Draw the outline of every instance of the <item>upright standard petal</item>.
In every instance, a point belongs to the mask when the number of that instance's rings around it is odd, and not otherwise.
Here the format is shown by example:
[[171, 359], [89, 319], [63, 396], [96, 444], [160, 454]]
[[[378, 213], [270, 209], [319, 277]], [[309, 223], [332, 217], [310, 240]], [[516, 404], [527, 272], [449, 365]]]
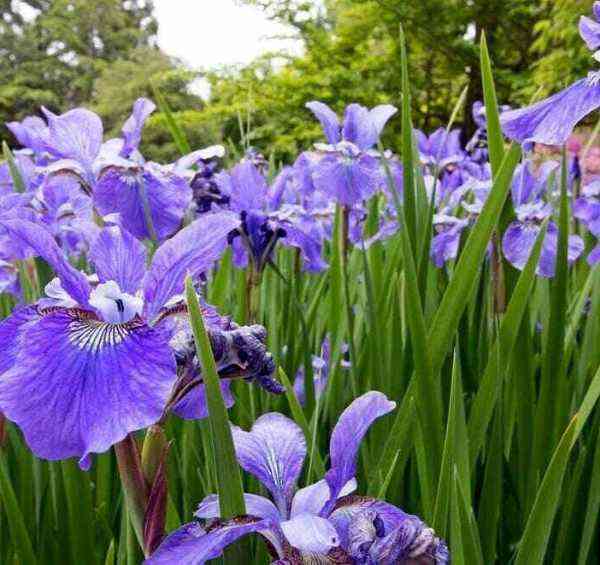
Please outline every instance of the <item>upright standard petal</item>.
[[287, 417], [277, 413], [269, 413], [258, 418], [252, 427], [251, 431], [247, 432], [237, 427], [233, 427], [233, 436], [237, 458], [243, 469], [252, 474], [270, 491], [282, 515], [287, 516], [293, 492], [300, 474], [306, 453], [306, 442], [300, 427]]
[[371, 391], [354, 400], [342, 413], [332, 433], [330, 441], [330, 460], [331, 468], [326, 474], [325, 478], [331, 489], [331, 500], [335, 501], [343, 486], [355, 476], [358, 451], [361, 442], [369, 428], [375, 420], [393, 410], [396, 406], [395, 402], [389, 401], [382, 392]]
[[233, 214], [225, 212], [215, 214], [204, 215], [182, 230], [172, 238], [161, 245], [154, 255], [150, 268], [143, 283], [146, 306], [146, 318], [152, 320], [169, 299], [183, 292], [185, 276], [189, 273], [194, 277], [210, 269], [215, 261], [220, 257], [227, 244], [227, 237], [229, 233], [241, 225], [239, 219]]
[[127, 157], [134, 151], [137, 150], [141, 140], [142, 130], [147, 119], [156, 108], [156, 106], [151, 100], [144, 98], [138, 98], [134, 104], [132, 113], [122, 127], [123, 146], [120, 152], [120, 156]]
[[[539, 224], [532, 222], [516, 222], [510, 224], [505, 233], [502, 242], [502, 250], [507, 260], [519, 270], [523, 269], [529, 257], [541, 228]], [[539, 276], [550, 278], [554, 276], [558, 241], [558, 227], [550, 221], [542, 247], [541, 255], [536, 271]], [[570, 235], [568, 242], [568, 260], [570, 264], [580, 256], [584, 249], [583, 239], [576, 235]]]
[[164, 335], [137, 320], [126, 324], [106, 324], [88, 312], [70, 309], [43, 312], [39, 322], [27, 325], [22, 333], [19, 353], [13, 366], [0, 380], [0, 409], [22, 429], [27, 443], [37, 456], [52, 460], [78, 456], [82, 468], [89, 467], [89, 454], [104, 452], [131, 432], [144, 428], [156, 422], [161, 417], [176, 377], [174, 359]]
[[21, 145], [37, 153], [41, 153], [47, 150], [47, 146], [49, 131], [47, 124], [39, 117], [36, 116], [27, 117], [21, 122], [10, 122], [6, 124], [8, 129], [10, 130]]
[[71, 110], [61, 115], [56, 115], [43, 108], [44, 113], [48, 121], [49, 132], [48, 139], [48, 150], [58, 157], [66, 159], [72, 159], [82, 164], [86, 169], [90, 169], [94, 160], [98, 155], [102, 144], [103, 128], [101, 120], [94, 112], [81, 108]]
[[369, 111], [365, 106], [354, 103], [347, 106], [344, 116], [343, 131], [343, 139], [352, 143], [362, 150], [368, 149], [373, 145], [372, 140], [376, 135], [369, 115]]
[[528, 107], [503, 113], [500, 118], [503, 130], [506, 136], [528, 147], [536, 142], [551, 145], [563, 145], [566, 141], [578, 122], [600, 106], [600, 87], [595, 76], [591, 74], [588, 78], [579, 80], [569, 87], [546, 99]]
[[332, 109], [324, 103], [316, 101], [311, 101], [306, 104], [306, 106], [315, 116], [320, 122], [327, 140], [331, 144], [335, 144], [341, 141], [341, 130], [338, 117]]
[[251, 161], [243, 160], [230, 171], [231, 186], [230, 203], [231, 209], [237, 212], [246, 212], [256, 210], [263, 210], [266, 205], [268, 188], [265, 178], [258, 169]]
[[355, 158], [346, 157], [337, 153], [331, 153], [324, 156], [315, 166], [313, 173], [314, 184], [317, 189], [331, 196], [343, 204], [352, 206], [370, 197], [383, 183], [378, 160], [369, 155], [363, 154]]
[[94, 264], [100, 282], [115, 281], [121, 290], [133, 295], [140, 289], [141, 283], [146, 271], [146, 249], [143, 244], [129, 233], [116, 226], [103, 228], [91, 246], [88, 259]]
[[207, 531], [195, 521], [181, 527], [166, 538], [152, 555], [145, 561], [143, 565], [201, 565], [220, 556], [226, 547], [245, 535], [255, 532], [259, 532], [269, 529], [270, 525], [269, 520], [259, 520], [252, 518], [235, 518], [226, 522], [219, 523]]
[[0, 222], [6, 229], [16, 238], [32, 249], [35, 255], [42, 257], [52, 268], [60, 279], [64, 290], [82, 306], [87, 305], [91, 288], [86, 276], [81, 272], [71, 266], [50, 234], [45, 230], [32, 222], [24, 221], [9, 220]]

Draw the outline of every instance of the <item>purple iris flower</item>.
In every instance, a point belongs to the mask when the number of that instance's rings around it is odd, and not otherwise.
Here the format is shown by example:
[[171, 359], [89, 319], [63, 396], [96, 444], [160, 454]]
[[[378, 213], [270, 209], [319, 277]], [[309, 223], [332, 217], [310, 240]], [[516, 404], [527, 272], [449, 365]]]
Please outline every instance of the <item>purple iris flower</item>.
[[[564, 145], [577, 123], [600, 106], [600, 71], [591, 71], [586, 78], [580, 79], [570, 86], [548, 98], [530, 106], [501, 114], [501, 122], [505, 135], [529, 148], [536, 142], [551, 145]], [[600, 2], [594, 2], [593, 9], [594, 19], [582, 16], [579, 23], [579, 31], [588, 48], [594, 52], [593, 58], [600, 61]]]
[[464, 157], [460, 142], [460, 129], [455, 129], [447, 133], [445, 128], [439, 128], [428, 137], [421, 130], [415, 130], [415, 134], [420, 157], [421, 163], [433, 169], [442, 170], [447, 166], [460, 162]]
[[[182, 296], [185, 274], [197, 277], [208, 270], [226, 247], [228, 234], [239, 225], [239, 220], [228, 212], [195, 221], [157, 249], [148, 268], [144, 244], [116, 226], [99, 229], [91, 244], [88, 257], [96, 272], [88, 276], [72, 267], [52, 236], [43, 228], [31, 222], [0, 219], [1, 227], [46, 261], [58, 276], [46, 286], [46, 297], [32, 305], [17, 309], [0, 324], [0, 411], [21, 428], [29, 446], [38, 457], [54, 460], [77, 456], [83, 469], [90, 468], [91, 454], [105, 451], [128, 434], [157, 422], [165, 412], [178, 384], [178, 353], [182, 337], [174, 320], [186, 311]], [[238, 349], [234, 360], [246, 363], [231, 332], [221, 326], [221, 320], [208, 314], [206, 323], [215, 343], [217, 362], [222, 366], [223, 357], [228, 356], [232, 346]]]
[[[487, 123], [485, 106], [482, 101], [477, 101], [473, 104], [472, 111], [473, 120], [478, 127], [475, 132], [465, 147], [466, 152], [470, 160], [476, 163], [482, 164], [489, 161]], [[501, 105], [499, 109], [500, 113], [507, 112], [511, 109], [509, 105]]]
[[225, 148], [221, 145], [216, 145], [195, 151], [179, 159], [172, 167], [173, 172], [186, 178], [189, 182], [192, 189], [195, 212], [201, 214], [223, 208], [229, 203], [229, 197], [221, 193], [216, 180], [216, 176], [221, 166], [221, 160], [225, 154]]
[[[511, 194], [517, 219], [509, 225], [502, 239], [502, 247], [504, 255], [509, 262], [518, 269], [522, 271], [526, 264], [544, 220], [552, 215], [554, 208], [542, 198], [549, 190], [548, 184], [553, 180], [558, 164], [553, 162], [546, 162], [535, 175], [531, 163], [526, 162], [518, 166], [513, 179]], [[541, 276], [550, 278], [554, 276], [557, 252], [558, 234], [558, 228], [555, 223], [551, 221], [548, 226], [536, 272]], [[583, 252], [584, 246], [582, 239], [576, 235], [570, 235], [568, 243], [568, 263], [574, 262]]]
[[[313, 380], [315, 395], [317, 399], [321, 396], [325, 389], [329, 380], [330, 350], [330, 339], [328, 334], [323, 341], [321, 347], [320, 355], [312, 355]], [[300, 367], [296, 375], [293, 386], [294, 392], [300, 404], [304, 405], [305, 401], [305, 393], [304, 389], [305, 377], [304, 367]], [[341, 368], [346, 368], [350, 367], [350, 363], [345, 357], [340, 364]], [[342, 352], [345, 356], [349, 350], [348, 345], [344, 343], [342, 346]]]
[[[446, 261], [456, 259], [459, 249], [462, 231], [474, 223], [481, 212], [491, 189], [491, 171], [489, 165], [472, 167], [465, 177], [465, 182], [458, 187], [448, 190], [447, 196], [439, 202], [439, 209], [433, 220], [436, 233], [432, 240], [430, 254], [434, 263], [438, 268], [443, 266]], [[460, 202], [460, 216], [452, 213]]]
[[232, 238], [235, 265], [241, 268], [247, 266], [249, 257], [260, 273], [270, 260], [277, 243], [298, 248], [302, 253], [305, 269], [314, 272], [323, 270], [326, 265], [321, 256], [324, 236], [324, 231], [313, 215], [299, 205], [281, 204], [280, 192], [269, 190], [265, 177], [253, 163], [244, 159], [230, 171], [218, 174], [216, 180], [221, 192], [228, 197], [230, 210], [240, 215], [241, 223]]
[[[596, 180], [582, 188], [582, 196], [575, 201], [573, 205], [573, 213], [575, 217], [579, 219], [596, 238], [600, 238], [600, 181]], [[600, 243], [598, 243], [588, 256], [587, 261], [592, 266], [600, 262]]]
[[449, 553], [445, 543], [417, 517], [383, 501], [351, 494], [356, 488], [355, 472], [360, 443], [373, 422], [394, 409], [396, 405], [381, 393], [372, 391], [356, 399], [342, 414], [332, 433], [330, 443], [330, 467], [323, 480], [298, 490], [296, 486], [307, 452], [307, 446], [301, 428], [290, 419], [278, 413], [265, 414], [256, 421], [249, 433], [234, 426], [233, 434], [237, 458], [242, 468], [256, 477], [270, 493], [273, 501], [259, 495], [245, 494], [247, 515], [227, 521], [220, 521], [218, 496], [207, 496], [200, 504], [195, 515], [201, 522], [188, 523], [167, 537], [145, 564], [152, 565], [198, 564], [219, 556], [224, 548], [243, 535], [257, 531], [266, 541], [276, 563], [300, 563], [310, 559], [320, 563], [376, 563], [380, 565], [423, 563], [442, 565], [450, 562]]
[[380, 188], [383, 183], [377, 153], [372, 149], [378, 142], [384, 126], [397, 110], [394, 106], [388, 105], [377, 106], [370, 110], [358, 104], [350, 104], [346, 109], [342, 125], [336, 114], [326, 105], [320, 102], [313, 101], [306, 104], [307, 108], [312, 111], [322, 125], [328, 144], [317, 144], [317, 148], [321, 153], [321, 157], [315, 164], [313, 170], [313, 181], [316, 188], [328, 194], [344, 205], [351, 206], [367, 199]]
[[91, 111], [79, 108], [58, 116], [43, 108], [48, 125], [39, 118], [8, 125], [20, 142], [36, 154], [49, 155], [46, 176], [70, 177], [77, 180], [81, 186], [93, 199], [94, 205], [101, 215], [119, 214], [121, 226], [140, 239], [164, 240], [179, 228], [192, 196], [191, 188], [183, 177], [156, 163], [145, 162], [138, 149], [144, 123], [155, 107], [152, 101], [142, 98], [135, 102], [132, 114], [124, 124], [120, 138], [103, 142], [103, 127], [100, 118]]

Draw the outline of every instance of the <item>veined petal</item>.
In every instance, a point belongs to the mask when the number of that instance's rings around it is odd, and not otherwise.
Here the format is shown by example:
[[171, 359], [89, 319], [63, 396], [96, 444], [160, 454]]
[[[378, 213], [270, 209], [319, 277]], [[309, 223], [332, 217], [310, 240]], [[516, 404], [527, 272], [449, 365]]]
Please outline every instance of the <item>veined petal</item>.
[[27, 326], [22, 333], [19, 354], [13, 366], [0, 380], [0, 409], [23, 430], [27, 443], [37, 456], [53, 460], [78, 456], [82, 467], [89, 466], [89, 454], [104, 452], [131, 432], [144, 428], [156, 422], [161, 416], [176, 378], [174, 359], [164, 335], [160, 331], [150, 328], [138, 320], [125, 324], [106, 324], [88, 312], [71, 309], [60, 309], [42, 313], [40, 320]]
[[567, 88], [548, 98], [528, 107], [503, 113], [500, 118], [503, 130], [506, 136], [523, 144], [527, 147], [536, 142], [551, 145], [563, 145], [577, 123], [594, 110], [600, 106], [600, 85], [588, 78], [579, 80]]
[[[306, 513], [319, 514], [322, 509], [331, 497], [331, 490], [325, 479], [322, 480], [300, 489], [295, 494], [292, 501], [290, 516], [293, 517], [299, 514]], [[346, 484], [339, 493], [339, 497], [344, 497], [354, 492], [357, 487], [357, 482], [355, 478], [351, 478]]]
[[184, 214], [188, 207], [192, 197], [192, 191], [185, 179], [157, 166], [146, 164], [142, 169], [138, 166], [124, 167], [108, 167], [103, 170], [94, 190], [94, 201], [101, 215], [120, 213], [122, 226], [139, 239], [151, 238], [153, 229], [158, 240], [163, 240], [171, 235], [180, 227]]
[[135, 101], [131, 115], [124, 124], [121, 131], [124, 142], [120, 152], [121, 156], [128, 157], [133, 151], [138, 149], [141, 139], [142, 130], [147, 119], [156, 108], [156, 106], [151, 100], [144, 98], [140, 98]]
[[267, 191], [268, 190], [266, 180], [255, 165], [251, 161], [243, 160], [230, 171], [231, 186], [230, 201], [230, 206], [233, 211], [240, 212], [264, 209], [266, 205]]
[[352, 523], [357, 517], [366, 512], [376, 515], [381, 520], [380, 533], [385, 535], [398, 527], [408, 519], [414, 518], [420, 521], [416, 516], [414, 517], [406, 513], [399, 508], [389, 503], [365, 496], [351, 495], [339, 499], [329, 517], [329, 519], [336, 528], [340, 537], [342, 546], [346, 546], [348, 542], [349, 529]]
[[[259, 495], [244, 493], [245, 506], [247, 515], [262, 518], [267, 518], [271, 520], [273, 524], [277, 524], [282, 519], [276, 506], [268, 499]], [[195, 517], [202, 519], [220, 518], [219, 499], [218, 495], [209, 495], [202, 500], [194, 514]]]
[[151, 556], [144, 561], [144, 565], [201, 565], [220, 556], [226, 547], [245, 535], [255, 532], [261, 532], [269, 529], [270, 525], [268, 520], [258, 520], [250, 518], [234, 518], [207, 531], [195, 522], [186, 524], [168, 536]]
[[47, 124], [39, 116], [31, 116], [26, 118], [21, 122], [14, 121], [6, 124], [7, 128], [13, 133], [19, 144], [37, 153], [43, 153], [47, 148], [49, 130]]
[[337, 499], [342, 488], [356, 473], [356, 462], [360, 444], [370, 426], [380, 417], [390, 412], [396, 407], [396, 403], [388, 400], [382, 392], [371, 391], [354, 400], [342, 413], [332, 433], [330, 443], [330, 461], [331, 467], [325, 477], [331, 489], [331, 498], [329, 505]]
[[43, 258], [52, 268], [60, 279], [64, 290], [82, 306], [87, 305], [91, 287], [85, 275], [70, 265], [63, 253], [49, 233], [34, 223], [26, 221], [7, 220], [0, 222], [11, 234], [33, 250], [34, 254]]
[[324, 103], [316, 101], [311, 101], [306, 104], [306, 106], [315, 116], [321, 124], [326, 138], [330, 144], [335, 144], [341, 141], [340, 125], [338, 117], [332, 109]]
[[586, 16], [581, 16], [579, 22], [579, 31], [580, 35], [585, 42], [588, 48], [592, 51], [596, 51], [600, 46], [600, 23], [597, 22]]
[[277, 413], [269, 413], [258, 418], [252, 427], [251, 431], [247, 432], [237, 427], [232, 428], [233, 436], [237, 458], [242, 468], [257, 477], [271, 493], [282, 515], [287, 515], [289, 504], [306, 455], [306, 442], [300, 427], [287, 417]]
[[71, 110], [61, 115], [56, 115], [46, 109], [42, 109], [48, 121], [49, 132], [48, 139], [48, 148], [55, 156], [66, 159], [72, 159], [82, 164], [86, 169], [90, 169], [94, 160], [98, 155], [102, 144], [103, 128], [101, 120], [94, 112], [81, 108]]
[[146, 271], [146, 249], [143, 244], [127, 231], [123, 231], [116, 225], [102, 229], [90, 248], [89, 259], [94, 265], [100, 282], [115, 281], [122, 291], [133, 295], [140, 289], [141, 283]]
[[303, 552], [322, 554], [326, 554], [332, 549], [339, 546], [340, 543], [338, 534], [335, 528], [327, 519], [305, 513], [296, 516], [290, 520], [281, 522], [280, 526], [288, 542], [295, 548]]
[[154, 256], [143, 283], [147, 311], [146, 315], [147, 319], [152, 320], [169, 299], [183, 292], [185, 275], [196, 276], [212, 267], [213, 262], [220, 257], [226, 246], [228, 234], [239, 226], [240, 222], [236, 215], [228, 212], [222, 212], [203, 216], [193, 222], [159, 247]]
[[3, 374], [13, 366], [17, 357], [21, 343], [21, 337], [24, 330], [29, 324], [40, 318], [34, 305], [15, 308], [10, 316], [4, 319], [0, 323], [0, 381]]

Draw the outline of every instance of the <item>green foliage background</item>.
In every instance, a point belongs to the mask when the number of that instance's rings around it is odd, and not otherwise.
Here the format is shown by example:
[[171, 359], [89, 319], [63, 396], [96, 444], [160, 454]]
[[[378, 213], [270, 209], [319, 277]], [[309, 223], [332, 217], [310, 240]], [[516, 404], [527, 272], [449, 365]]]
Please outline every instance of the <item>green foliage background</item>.
[[[42, 104], [58, 112], [79, 104], [94, 108], [103, 118], [107, 132], [116, 133], [137, 96], [152, 96], [152, 84], [161, 90], [193, 146], [219, 142], [250, 143], [281, 161], [291, 160], [298, 150], [319, 137], [319, 129], [304, 109], [305, 102], [312, 99], [324, 100], [340, 112], [351, 100], [370, 105], [385, 102], [400, 103], [399, 24], [404, 26], [408, 43], [415, 126], [429, 130], [446, 123], [462, 89], [468, 85], [466, 105], [461, 119], [468, 135], [474, 129], [469, 109], [474, 101], [482, 98], [478, 43], [484, 29], [487, 37], [500, 103], [520, 104], [554, 91], [583, 75], [595, 64], [577, 33], [577, 18], [591, 9], [592, 0], [285, 0], [237, 0], [263, 9], [269, 17], [288, 26], [290, 34], [302, 42], [304, 52], [296, 57], [272, 52], [242, 68], [190, 69], [160, 51], [156, 44], [157, 25], [151, 0], [3, 0], [0, 4], [0, 120], [4, 122], [37, 112]], [[145, 134], [144, 149], [151, 159], [173, 159], [177, 153], [159, 115], [153, 118]], [[206, 103], [188, 88], [201, 75], [211, 83], [211, 99]], [[388, 129], [385, 141], [395, 148], [399, 125]], [[245, 140], [240, 129], [240, 117], [247, 128]]]

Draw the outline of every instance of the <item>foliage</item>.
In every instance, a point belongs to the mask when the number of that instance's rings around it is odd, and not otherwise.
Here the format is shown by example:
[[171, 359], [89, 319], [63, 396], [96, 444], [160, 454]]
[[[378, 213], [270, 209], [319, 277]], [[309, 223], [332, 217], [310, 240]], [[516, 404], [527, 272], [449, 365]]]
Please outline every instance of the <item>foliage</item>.
[[17, 2], [4, 1], [0, 5], [0, 117], [0, 122], [18, 119], [37, 111], [41, 105], [57, 110], [87, 102], [91, 99], [95, 80], [111, 62], [125, 58], [137, 48], [151, 45], [157, 28], [153, 15], [152, 2], [139, 0], [29, 0]]

